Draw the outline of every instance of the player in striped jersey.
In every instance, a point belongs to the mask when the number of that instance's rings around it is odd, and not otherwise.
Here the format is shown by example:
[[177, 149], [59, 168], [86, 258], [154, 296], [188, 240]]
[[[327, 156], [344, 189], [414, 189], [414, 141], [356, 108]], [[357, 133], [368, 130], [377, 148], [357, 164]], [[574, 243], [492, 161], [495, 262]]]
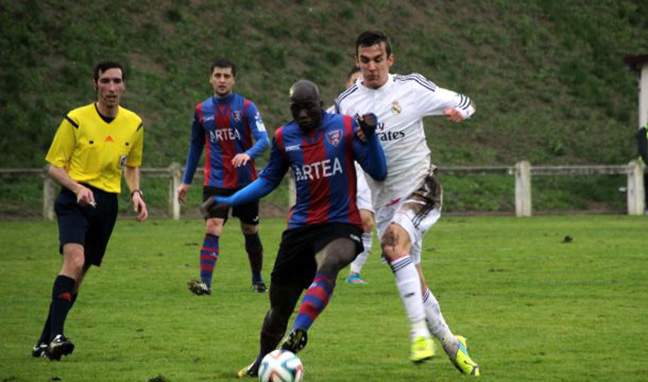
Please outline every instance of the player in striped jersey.
[[[275, 134], [269, 163], [256, 181], [230, 197], [215, 197], [206, 203], [207, 207], [214, 203], [236, 206], [265, 196], [278, 186], [289, 169], [293, 170], [296, 186], [296, 204], [291, 208], [288, 225], [283, 234], [277, 258], [271, 275], [270, 296], [271, 306], [263, 321], [258, 358], [253, 363], [239, 372], [239, 377], [256, 376], [260, 362], [265, 355], [275, 349], [285, 334], [290, 317], [304, 289], [306, 289], [290, 334], [281, 347], [294, 352], [301, 350], [306, 344], [308, 330], [327, 305], [332, 295], [339, 271], [351, 262], [363, 249], [361, 240], [362, 226], [356, 202], [356, 174], [354, 159], [372, 177], [378, 181], [383, 180], [387, 173], [384, 155], [374, 133], [376, 122], [374, 115], [366, 115], [356, 120], [351, 117], [332, 114], [323, 111], [321, 98], [316, 85], [306, 80], [300, 80], [291, 87], [291, 110], [294, 120], [278, 129]], [[366, 142], [362, 142], [357, 135], [358, 123], [364, 131]]]
[[[258, 178], [253, 161], [269, 147], [269, 140], [262, 118], [254, 103], [232, 91], [236, 77], [236, 66], [228, 60], [220, 59], [211, 64], [210, 81], [215, 94], [197, 105], [192, 126], [191, 140], [183, 183], [176, 189], [179, 202], [184, 203], [204, 146], [206, 153], [204, 176], [203, 201], [215, 195], [230, 195]], [[197, 295], [211, 295], [213, 271], [220, 254], [219, 241], [224, 226], [228, 218], [229, 210], [211, 210], [206, 218], [206, 232], [200, 252], [200, 272], [201, 280], [189, 280], [188, 285], [190, 291]], [[266, 292], [266, 287], [261, 275], [263, 254], [263, 248], [258, 233], [259, 216], [258, 209], [258, 202], [253, 202], [233, 208], [231, 215], [239, 218], [252, 273], [252, 287], [255, 292]]]
[[460, 122], [473, 114], [475, 109], [470, 99], [464, 95], [438, 87], [419, 74], [406, 75], [390, 74], [389, 70], [394, 61], [388, 37], [378, 30], [361, 33], [356, 42], [356, 63], [361, 69], [363, 77], [336, 99], [336, 112], [350, 115], [375, 113], [381, 121], [377, 128], [377, 134], [386, 156], [389, 175], [383, 183], [367, 179], [372, 192], [378, 235], [381, 239], [382, 250], [394, 273], [397, 286], [411, 325], [412, 352], [410, 357], [413, 362], [421, 362], [435, 356], [430, 331], [440, 340], [453, 364], [463, 373], [479, 375], [479, 366], [469, 357], [463, 337], [453, 335], [443, 317], [437, 301], [428, 288], [420, 265], [421, 245], [424, 234], [440, 218], [442, 198], [441, 186], [435, 174], [436, 167], [430, 162], [430, 151], [427, 145], [423, 125], [423, 116], [445, 115], [451, 122]]

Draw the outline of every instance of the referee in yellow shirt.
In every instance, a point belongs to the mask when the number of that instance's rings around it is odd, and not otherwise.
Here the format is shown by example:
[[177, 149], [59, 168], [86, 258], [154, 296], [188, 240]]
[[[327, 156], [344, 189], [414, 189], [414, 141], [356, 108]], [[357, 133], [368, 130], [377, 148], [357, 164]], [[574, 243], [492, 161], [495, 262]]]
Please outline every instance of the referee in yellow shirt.
[[60, 251], [63, 257], [62, 269], [54, 282], [49, 313], [40, 338], [34, 347], [32, 355], [57, 360], [73, 352], [74, 344], [64, 336], [64, 324], [68, 313], [76, 300], [80, 286], [90, 265], [100, 266], [117, 217], [118, 207], [118, 195], [121, 191], [122, 170], [129, 188], [134, 209], [137, 213], [137, 220], [144, 221], [149, 214], [140, 189], [140, 174], [143, 146], [143, 127], [141, 117], [119, 105], [125, 86], [125, 73], [121, 64], [111, 61], [103, 61], [94, 68], [94, 84], [97, 94], [97, 102], [70, 111], [59, 126], [46, 158], [49, 163], [48, 175], [62, 186], [55, 205], [59, 229]]

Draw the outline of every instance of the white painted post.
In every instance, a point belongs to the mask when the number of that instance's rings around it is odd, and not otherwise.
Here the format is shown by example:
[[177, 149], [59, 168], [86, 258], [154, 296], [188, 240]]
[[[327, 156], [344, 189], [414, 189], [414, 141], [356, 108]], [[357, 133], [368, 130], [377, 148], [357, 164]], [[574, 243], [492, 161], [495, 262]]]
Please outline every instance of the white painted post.
[[169, 167], [170, 178], [169, 187], [169, 200], [170, 214], [173, 220], [180, 220], [180, 204], [177, 197], [176, 192], [177, 187], [180, 185], [181, 179], [181, 166], [177, 163], [172, 163]]
[[627, 205], [628, 215], [643, 215], [645, 210], [644, 193], [645, 193], [643, 180], [644, 176], [644, 166], [638, 160], [634, 160], [629, 163], [627, 186]]
[[646, 126], [648, 123], [648, 64], [644, 64], [641, 69], [640, 77], [639, 82], [639, 128]]
[[43, 189], [43, 212], [42, 210], [43, 218], [46, 220], [52, 221], [56, 218], [54, 207], [56, 195], [55, 181], [49, 177], [48, 172], [46, 167], [43, 173], [44, 180]]
[[531, 180], [531, 164], [527, 161], [522, 161], [515, 164], [515, 194], [516, 216], [521, 217], [525, 217], [532, 216]]

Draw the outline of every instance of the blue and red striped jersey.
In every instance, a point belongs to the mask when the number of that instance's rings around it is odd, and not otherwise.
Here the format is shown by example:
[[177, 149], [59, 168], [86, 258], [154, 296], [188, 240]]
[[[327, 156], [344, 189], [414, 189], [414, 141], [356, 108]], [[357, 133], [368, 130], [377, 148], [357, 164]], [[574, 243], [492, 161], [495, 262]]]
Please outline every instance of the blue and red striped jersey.
[[348, 116], [337, 115], [324, 112], [321, 127], [305, 132], [293, 121], [279, 128], [275, 134], [269, 163], [259, 177], [277, 186], [290, 167], [293, 171], [296, 185], [296, 204], [291, 208], [288, 224], [288, 229], [309, 225], [325, 223], [348, 223], [361, 227], [361, 222], [356, 202], [356, 175], [354, 160], [361, 157], [363, 162], [369, 163], [370, 159], [366, 159], [365, 146], [354, 133], [357, 126], [356, 121]]
[[[228, 189], [233, 189], [245, 186], [257, 178], [254, 159], [263, 153], [269, 146], [269, 139], [262, 118], [254, 103], [236, 93], [232, 94], [224, 98], [210, 97], [196, 106], [192, 127], [191, 142], [183, 183], [190, 185], [204, 146], [206, 154], [204, 177], [204, 185]], [[236, 168], [232, 164], [232, 160], [238, 153], [246, 153], [252, 158], [246, 165]]]

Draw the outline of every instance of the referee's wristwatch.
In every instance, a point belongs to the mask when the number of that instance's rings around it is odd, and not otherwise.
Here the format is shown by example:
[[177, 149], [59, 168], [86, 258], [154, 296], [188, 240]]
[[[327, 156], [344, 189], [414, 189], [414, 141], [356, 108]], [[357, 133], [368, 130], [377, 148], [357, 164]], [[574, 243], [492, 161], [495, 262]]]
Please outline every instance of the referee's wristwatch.
[[131, 200], [132, 198], [136, 192], [137, 193], [138, 193], [143, 200], [144, 194], [140, 189], [136, 189], [131, 192]]

